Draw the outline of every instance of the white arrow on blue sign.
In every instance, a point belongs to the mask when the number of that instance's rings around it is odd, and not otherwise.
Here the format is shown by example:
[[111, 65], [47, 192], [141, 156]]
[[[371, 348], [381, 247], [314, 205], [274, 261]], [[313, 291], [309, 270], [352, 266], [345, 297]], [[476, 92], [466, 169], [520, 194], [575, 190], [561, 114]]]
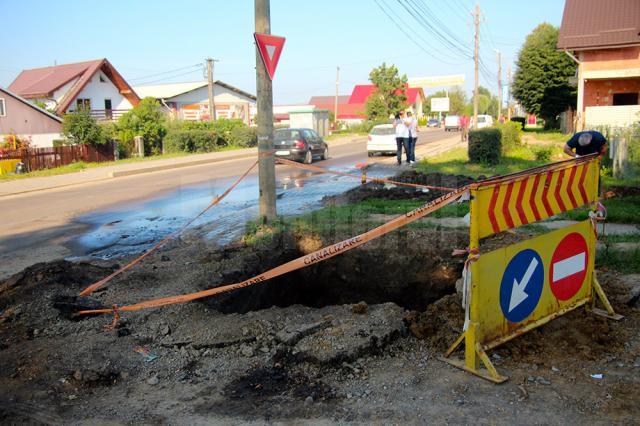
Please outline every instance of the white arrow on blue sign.
[[535, 250], [529, 249], [525, 249], [516, 254], [511, 260], [507, 266], [503, 275], [500, 290], [500, 303], [502, 311], [506, 319], [515, 323], [525, 320], [535, 309], [540, 299], [544, 282], [544, 266], [539, 255]]

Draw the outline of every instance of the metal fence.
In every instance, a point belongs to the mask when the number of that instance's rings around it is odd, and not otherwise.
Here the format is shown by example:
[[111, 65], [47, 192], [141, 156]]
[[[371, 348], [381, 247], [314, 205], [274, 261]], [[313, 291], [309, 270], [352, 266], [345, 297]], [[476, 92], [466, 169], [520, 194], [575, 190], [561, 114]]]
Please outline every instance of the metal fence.
[[0, 159], [20, 159], [25, 165], [27, 171], [33, 171], [50, 168], [58, 167], [81, 161], [86, 162], [97, 162], [114, 161], [114, 142], [109, 142], [102, 145], [93, 146], [89, 145], [76, 145], [53, 147], [0, 151]]

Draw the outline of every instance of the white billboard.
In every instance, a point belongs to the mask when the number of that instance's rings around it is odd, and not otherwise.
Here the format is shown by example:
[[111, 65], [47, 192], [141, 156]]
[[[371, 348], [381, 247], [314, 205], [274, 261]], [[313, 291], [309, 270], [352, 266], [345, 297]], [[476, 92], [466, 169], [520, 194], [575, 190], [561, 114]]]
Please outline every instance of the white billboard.
[[449, 100], [451, 100], [447, 97], [443, 97], [445, 98], [431, 98], [431, 111], [434, 112], [448, 112], [450, 108], [450, 104]]

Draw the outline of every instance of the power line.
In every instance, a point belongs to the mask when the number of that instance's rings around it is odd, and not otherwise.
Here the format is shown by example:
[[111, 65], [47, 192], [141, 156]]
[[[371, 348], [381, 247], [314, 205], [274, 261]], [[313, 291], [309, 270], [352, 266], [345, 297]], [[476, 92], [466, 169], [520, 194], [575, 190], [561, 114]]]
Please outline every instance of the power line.
[[136, 85], [149, 85], [147, 84], [155, 83], [168, 80], [197, 72], [201, 72], [203, 70], [199, 69], [193, 69], [195, 70], [187, 71], [187, 72], [174, 75], [167, 76], [159, 79], [152, 80], [140, 82], [137, 82]]
[[145, 80], [149, 78], [172, 73], [196, 67], [202, 67], [203, 63], [199, 63], [197, 64], [196, 64], [171, 70], [161, 72], [148, 75], [127, 79], [130, 81]]
[[[463, 63], [453, 63], [445, 61], [440, 58], [435, 56], [430, 52], [422, 45], [415, 40], [412, 35], [407, 32], [402, 25], [397, 22], [387, 11], [378, 0], [374, 0], [376, 4], [380, 9], [387, 17], [391, 21], [404, 33], [406, 37], [422, 50], [424, 52], [431, 57], [445, 64], [456, 66], [456, 65], [460, 65]], [[426, 42], [425, 40], [425, 44], [429, 44]]]
[[463, 56], [470, 59], [470, 53], [465, 46], [461, 43], [446, 30], [444, 32], [429, 21], [430, 17], [435, 23], [435, 25], [442, 25], [437, 18], [428, 12], [427, 11], [428, 17], [413, 4], [411, 4], [407, 1], [397, 0], [398, 3], [405, 9], [407, 13], [413, 17], [420, 26], [439, 40], [444, 47], [456, 51]]
[[449, 27], [442, 22], [435, 13], [428, 8], [424, 0], [419, 0], [420, 2], [418, 4], [418, 0], [409, 0], [414, 3], [415, 7], [421, 9], [427, 16], [427, 18], [431, 18], [435, 24], [435, 25], [440, 27], [440, 31], [443, 31], [447, 40], [451, 39], [453, 44], [457, 44], [459, 49], [465, 50], [469, 48], [464, 41], [460, 40], [449, 28]]

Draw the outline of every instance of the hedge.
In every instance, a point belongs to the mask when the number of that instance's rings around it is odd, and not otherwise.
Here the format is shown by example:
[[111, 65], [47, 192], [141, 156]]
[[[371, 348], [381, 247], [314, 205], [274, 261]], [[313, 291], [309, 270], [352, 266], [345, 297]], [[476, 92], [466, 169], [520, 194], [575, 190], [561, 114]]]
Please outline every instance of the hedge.
[[219, 149], [221, 140], [220, 139], [215, 132], [208, 130], [172, 130], [164, 137], [164, 149], [166, 153], [177, 152], [210, 152]]
[[501, 133], [499, 129], [493, 128], [486, 128], [469, 132], [468, 153], [470, 163], [483, 163], [493, 165], [498, 164], [500, 160], [502, 152], [501, 143]]
[[513, 117], [509, 120], [512, 122], [519, 123], [521, 124], [521, 130], [525, 130], [526, 122], [526, 118], [524, 117]]
[[521, 135], [521, 131], [519, 123], [511, 122], [507, 122], [499, 126], [501, 134], [501, 142], [502, 154], [507, 153], [518, 147], [522, 146]]

